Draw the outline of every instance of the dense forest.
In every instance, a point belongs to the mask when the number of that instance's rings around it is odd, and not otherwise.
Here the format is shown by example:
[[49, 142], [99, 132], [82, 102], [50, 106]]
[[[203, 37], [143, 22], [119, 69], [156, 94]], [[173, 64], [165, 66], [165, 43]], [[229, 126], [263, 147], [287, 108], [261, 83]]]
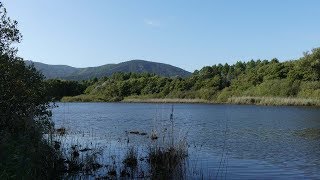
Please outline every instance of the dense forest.
[[86, 88], [83, 95], [72, 97], [66, 97], [62, 100], [69, 101], [120, 101], [126, 98], [168, 98], [191, 99], [201, 99], [213, 102], [229, 102], [230, 98], [239, 97], [292, 97], [311, 99], [320, 99], [320, 48], [316, 48], [309, 52], [304, 53], [304, 56], [297, 60], [280, 62], [276, 59], [269, 60], [253, 60], [246, 62], [238, 62], [232, 65], [226, 64], [221, 64], [203, 67], [200, 71], [196, 70], [191, 76], [185, 78], [177, 77], [162, 77], [154, 74], [142, 73], [144, 74], [128, 73], [117, 73], [109, 77], [102, 78]]

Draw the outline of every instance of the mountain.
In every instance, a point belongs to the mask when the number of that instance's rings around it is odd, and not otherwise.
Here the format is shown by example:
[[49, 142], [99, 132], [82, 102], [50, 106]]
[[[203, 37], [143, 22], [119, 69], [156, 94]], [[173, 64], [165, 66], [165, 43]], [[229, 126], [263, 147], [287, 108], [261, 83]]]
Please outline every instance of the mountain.
[[36, 69], [44, 74], [44, 76], [48, 79], [56, 78], [60, 77], [64, 77], [69, 75], [79, 70], [78, 69], [78, 68], [73, 67], [65, 65], [50, 65], [38, 62], [30, 61], [28, 60], [24, 62], [28, 65], [29, 65], [33, 64]]
[[142, 72], [153, 73], [162, 76], [170, 77], [175, 76], [186, 77], [192, 74], [191, 73], [180, 68], [167, 64], [148, 61], [142, 60], [133, 60], [115, 64], [108, 64], [100, 66], [95, 67], [77, 68], [65, 65], [50, 65], [38, 62], [26, 61], [26, 64], [29, 65], [33, 63], [36, 69], [42, 72], [47, 79], [51, 79], [55, 78], [71, 80], [83, 80], [90, 79], [95, 77], [100, 78], [105, 76], [109, 76], [117, 72], [123, 72], [144, 73]]

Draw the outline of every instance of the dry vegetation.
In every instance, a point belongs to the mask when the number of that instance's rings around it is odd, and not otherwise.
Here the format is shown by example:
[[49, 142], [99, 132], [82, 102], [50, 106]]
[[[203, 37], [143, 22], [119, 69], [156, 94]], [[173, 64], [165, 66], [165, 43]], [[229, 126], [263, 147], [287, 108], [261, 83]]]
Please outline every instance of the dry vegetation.
[[253, 97], [247, 96], [249, 97], [232, 97], [228, 99], [228, 103], [237, 104], [247, 104], [266, 105], [287, 106], [320, 106], [320, 100], [312, 99], [299, 98], [285, 97]]

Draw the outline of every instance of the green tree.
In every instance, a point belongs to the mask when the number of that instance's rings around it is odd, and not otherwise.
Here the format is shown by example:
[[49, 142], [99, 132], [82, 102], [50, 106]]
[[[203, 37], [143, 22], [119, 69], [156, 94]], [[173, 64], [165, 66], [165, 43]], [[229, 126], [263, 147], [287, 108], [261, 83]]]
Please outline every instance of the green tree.
[[43, 80], [43, 76], [32, 66], [26, 66], [23, 60], [15, 56], [17, 49], [10, 45], [20, 42], [21, 36], [17, 28], [17, 21], [12, 21], [7, 16], [6, 10], [0, 2], [0, 92], [0, 93], [0, 179], [36, 179], [41, 178], [46, 179], [50, 177], [54, 178], [56, 161], [55, 151], [43, 140], [43, 133], [52, 128], [50, 107], [48, 98]]
[[18, 26], [18, 22], [14, 20], [12, 20], [7, 16], [7, 12], [2, 3], [0, 1], [0, 51], [1, 55], [6, 54], [10, 56], [12, 56], [16, 55], [17, 49], [18, 48], [14, 47], [10, 46], [14, 43], [18, 43], [21, 41], [22, 37], [22, 36], [20, 32], [17, 27]]
[[45, 81], [46, 88], [47, 90], [47, 94], [53, 101], [58, 100], [65, 96], [74, 96], [82, 94], [89, 84], [85, 83], [86, 82], [80, 83], [76, 81], [70, 81], [54, 79], [50, 79], [50, 80]]

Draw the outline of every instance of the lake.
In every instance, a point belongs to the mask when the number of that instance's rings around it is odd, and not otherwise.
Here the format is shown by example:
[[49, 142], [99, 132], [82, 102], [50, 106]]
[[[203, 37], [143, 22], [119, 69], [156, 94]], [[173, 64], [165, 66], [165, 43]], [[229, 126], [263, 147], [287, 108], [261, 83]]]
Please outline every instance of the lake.
[[[125, 144], [129, 142], [137, 145], [138, 154], [144, 155], [143, 147], [147, 147], [150, 142], [148, 136], [143, 136], [127, 133], [131, 131], [145, 132], [149, 135], [154, 130], [160, 134], [164, 131], [170, 131], [170, 115], [173, 108], [173, 132], [175, 140], [185, 139], [188, 144], [188, 166], [187, 177], [191, 177], [210, 179], [295, 179], [320, 179], [320, 139], [307, 136], [302, 136], [297, 133], [307, 129], [320, 129], [320, 109], [307, 107], [274, 107], [268, 106], [234, 105], [188, 104], [166, 104], [124, 103], [57, 103], [58, 107], [53, 109], [53, 117], [56, 127], [67, 127], [70, 138], [65, 143], [76, 141], [87, 145], [93, 143], [98, 146], [109, 147], [104, 153], [103, 162], [114, 154], [122, 155], [124, 151]], [[89, 143], [87, 137], [91, 138]]]

